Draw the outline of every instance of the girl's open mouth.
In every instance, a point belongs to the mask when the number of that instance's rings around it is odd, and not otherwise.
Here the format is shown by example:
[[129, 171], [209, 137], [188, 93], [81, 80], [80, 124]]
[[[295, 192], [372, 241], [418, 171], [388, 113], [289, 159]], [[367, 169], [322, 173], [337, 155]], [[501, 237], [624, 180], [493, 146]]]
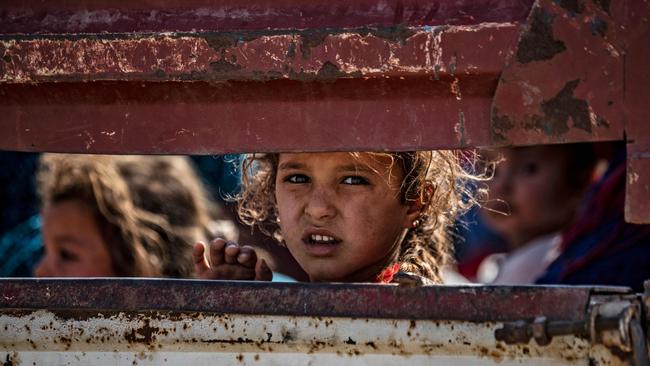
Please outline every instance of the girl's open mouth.
[[306, 243], [309, 244], [316, 245], [320, 245], [337, 244], [341, 242], [340, 240], [332, 236], [327, 235], [313, 234], [312, 234], [307, 237]]
[[339, 248], [343, 240], [335, 236], [330, 231], [320, 230], [310, 230], [303, 236], [302, 240], [305, 245], [304, 250], [312, 256], [321, 257], [327, 257], [333, 255]]

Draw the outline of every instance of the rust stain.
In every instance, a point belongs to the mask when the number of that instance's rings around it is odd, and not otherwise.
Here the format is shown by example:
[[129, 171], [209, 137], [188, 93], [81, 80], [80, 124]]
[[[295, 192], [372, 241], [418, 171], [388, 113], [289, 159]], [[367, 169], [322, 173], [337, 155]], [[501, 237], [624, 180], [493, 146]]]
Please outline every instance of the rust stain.
[[516, 56], [518, 62], [525, 64], [535, 61], [549, 60], [557, 54], [565, 51], [566, 47], [563, 41], [554, 39], [552, 24], [553, 24], [554, 16], [544, 9], [536, 7], [531, 15], [528, 27], [523, 33], [520, 40]]
[[[346, 78], [363, 76], [380, 77], [392, 73], [417, 76], [447, 72], [442, 55], [441, 34], [449, 32], [455, 42], [444, 42], [444, 48], [450, 48], [449, 73], [474, 73], [481, 72], [473, 66], [486, 60], [501, 60], [504, 56], [496, 50], [489, 51], [489, 56], [472, 61], [466, 59], [460, 69], [456, 70], [457, 56], [463, 59], [463, 52], [456, 43], [464, 43], [458, 36], [476, 41], [492, 35], [496, 28], [504, 30], [506, 34], [515, 36], [514, 24], [496, 25], [426, 27], [365, 27], [350, 29], [269, 30], [226, 32], [205, 32], [154, 34], [139, 34], [129, 33], [96, 35], [78, 34], [32, 36], [17, 36], [1, 40], [0, 82], [23, 83], [46, 81], [59, 81], [76, 82], [88, 80], [173, 80], [186, 81], [241, 80], [262, 81], [287, 78], [302, 81], [305, 74], [320, 74], [328, 80], [333, 76]], [[303, 58], [296, 58], [296, 53], [301, 53]], [[338, 68], [341, 73], [331, 73]]]
[[160, 328], [156, 327], [152, 327], [150, 324], [150, 319], [145, 318], [143, 326], [137, 329], [133, 329], [129, 332], [125, 332], [124, 337], [128, 342], [135, 343], [139, 343], [150, 344], [155, 341], [157, 332], [160, 332]]
[[20, 365], [20, 360], [17, 353], [15, 352], [10, 353], [12, 354], [7, 354], [6, 357], [5, 361], [3, 362], [3, 366], [16, 366]]
[[467, 133], [466, 128], [465, 116], [463, 112], [464, 111], [459, 111], [458, 120], [458, 121], [454, 127], [458, 140], [460, 149], [468, 146], [468, 140], [466, 134]]
[[323, 30], [316, 29], [312, 30], [307, 30], [300, 33], [300, 49], [303, 59], [309, 59], [311, 55], [311, 49], [318, 46], [322, 44], [325, 40], [332, 32], [328, 30]]
[[543, 101], [540, 107], [543, 116], [533, 115], [530, 121], [524, 122], [524, 128], [538, 130], [549, 136], [557, 136], [565, 134], [569, 131], [569, 121], [573, 121], [573, 127], [583, 130], [588, 133], [592, 132], [591, 122], [588, 103], [584, 100], [575, 98], [573, 94], [581, 80], [577, 79], [567, 82], [556, 96], [548, 100]]
[[491, 124], [491, 128], [492, 140], [496, 143], [502, 143], [507, 141], [506, 136], [508, 132], [516, 126], [507, 115], [501, 115], [497, 107], [493, 107], [492, 112]]
[[570, 15], [574, 17], [578, 14], [582, 14], [584, 12], [585, 8], [584, 0], [555, 0], [555, 1], [558, 5], [564, 9], [569, 12]]
[[607, 34], [608, 26], [607, 22], [603, 19], [597, 16], [596, 16], [591, 20], [590, 25], [590, 27], [592, 35], [596, 35], [601, 37], [605, 37]]

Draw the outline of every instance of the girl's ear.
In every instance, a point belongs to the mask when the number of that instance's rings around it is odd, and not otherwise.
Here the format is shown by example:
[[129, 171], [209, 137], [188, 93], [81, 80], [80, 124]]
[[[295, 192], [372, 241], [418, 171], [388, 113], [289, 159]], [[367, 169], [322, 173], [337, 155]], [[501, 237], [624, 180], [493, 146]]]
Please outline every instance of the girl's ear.
[[431, 184], [427, 184], [418, 198], [414, 200], [407, 201], [408, 208], [406, 213], [404, 225], [405, 228], [413, 228], [419, 225], [419, 219], [425, 209], [430, 203], [434, 188]]

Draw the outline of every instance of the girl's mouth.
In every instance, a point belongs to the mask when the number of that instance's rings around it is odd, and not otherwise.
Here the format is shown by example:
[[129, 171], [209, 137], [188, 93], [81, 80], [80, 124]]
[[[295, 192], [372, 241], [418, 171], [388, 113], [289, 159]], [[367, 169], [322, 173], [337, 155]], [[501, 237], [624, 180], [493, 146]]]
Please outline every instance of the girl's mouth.
[[319, 257], [328, 257], [334, 255], [340, 246], [342, 240], [331, 233], [324, 230], [315, 230], [307, 233], [303, 236], [302, 240], [305, 245], [304, 250], [312, 256]]
[[314, 245], [319, 245], [336, 244], [340, 243], [340, 240], [332, 236], [326, 235], [314, 234], [312, 234], [307, 237], [306, 243]]

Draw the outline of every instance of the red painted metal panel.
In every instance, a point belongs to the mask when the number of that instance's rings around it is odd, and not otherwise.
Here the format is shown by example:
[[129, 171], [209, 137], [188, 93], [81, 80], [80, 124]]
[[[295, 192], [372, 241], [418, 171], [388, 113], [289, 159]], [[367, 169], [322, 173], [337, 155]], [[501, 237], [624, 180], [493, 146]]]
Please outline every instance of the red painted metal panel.
[[[180, 37], [136, 36], [113, 40], [108, 36], [79, 36], [64, 40], [44, 36], [37, 39], [2, 41], [8, 58], [0, 69], [0, 96], [1, 148], [10, 150], [128, 153], [212, 153], [249, 151], [402, 150], [421, 148], [450, 148], [486, 144], [488, 140], [489, 101], [494, 91], [507, 49], [516, 40], [517, 28], [510, 24], [485, 24], [476, 26], [432, 27], [394, 29], [387, 33], [366, 30], [336, 31], [313, 42], [304, 34], [289, 31], [285, 34], [259, 35], [243, 41], [233, 41], [231, 33], [208, 36], [204, 34]], [[118, 79], [122, 82], [98, 82]]]
[[625, 123], [624, 78], [624, 47], [621, 35], [625, 24], [625, 2], [559, 2], [551, 0], [539, 0], [533, 8], [508, 65], [503, 71], [494, 100], [492, 126], [492, 143], [518, 145], [623, 139]]
[[344, 28], [404, 25], [414, 26], [433, 25], [462, 25], [484, 23], [522, 22], [528, 13], [533, 0], [447, 0], [428, 2], [413, 0], [354, 0], [305, 1], [297, 0], [189, 0], [148, 0], [144, 1], [114, 0], [77, 1], [71, 0], [3, 0], [0, 13], [0, 34], [88, 33], [165, 32], [174, 31], [187, 32], [224, 30]]
[[315, 316], [340, 316], [345, 317], [452, 320], [481, 322], [514, 321], [533, 318], [543, 313], [549, 320], [584, 321], [592, 289], [587, 287], [516, 287], [480, 286], [464, 287], [430, 286], [418, 288], [367, 284], [293, 284], [155, 279], [15, 279], [0, 280], [0, 308], [23, 309], [60, 309], [76, 314], [95, 309], [130, 311], [157, 310], [190, 312], [195, 311], [216, 313]]
[[631, 142], [628, 146], [628, 167], [625, 217], [627, 221], [635, 223], [650, 223], [650, 133], [647, 127], [650, 120], [650, 114], [648, 86], [650, 85], [650, 72], [648, 68], [650, 61], [650, 49], [647, 44], [650, 37], [650, 4], [646, 1], [631, 2], [628, 10], [629, 24], [634, 24], [627, 41], [629, 45], [625, 60], [626, 71], [625, 78], [625, 95], [626, 101], [629, 106], [627, 134]]
[[406, 76], [438, 77], [448, 75], [461, 78], [470, 75], [491, 74], [494, 79], [503, 67], [504, 54], [517, 36], [517, 28], [511, 24], [484, 24], [469, 26], [377, 29], [323, 30], [316, 33], [312, 30], [296, 31], [228, 32], [214, 33], [127, 35], [117, 37], [113, 35], [72, 35], [67, 37], [43, 36], [32, 39], [13, 38], [0, 41], [0, 82], [9, 83], [115, 80], [153, 81], [222, 81], [233, 80], [264, 81], [278, 79], [289, 79], [303, 81], [328, 81], [340, 78], [356, 78]]
[[527, 145], [562, 142], [617, 140], [626, 139], [631, 142], [628, 149], [628, 180], [626, 200], [626, 220], [635, 223], [650, 223], [650, 135], [645, 127], [650, 117], [647, 86], [650, 82], [647, 66], [650, 61], [650, 53], [648, 49], [650, 4], [646, 1], [587, 1], [581, 2], [540, 0], [535, 3], [517, 45], [509, 56], [508, 64], [504, 69], [494, 97], [491, 129], [491, 144], [504, 145]]
[[[222, 86], [205, 83], [190, 83], [178, 85], [163, 83], [130, 84], [110, 82], [83, 85], [55, 84], [34, 86], [18, 85], [0, 87], [0, 117], [7, 127], [0, 137], [0, 146], [5, 149], [35, 151], [134, 153], [213, 153], [251, 151], [326, 150], [367, 150], [457, 147], [477, 141], [487, 141], [488, 132], [480, 122], [489, 118], [489, 100], [468, 95], [461, 103], [451, 96], [444, 97], [448, 91], [425, 79], [417, 82], [403, 82], [399, 80], [341, 80], [331, 83], [306, 83], [287, 81], [268, 83], [232, 83]], [[486, 87], [493, 90], [495, 82], [478, 80]], [[445, 118], [456, 122], [458, 127], [454, 129]]]
[[7, 0], [1, 5], [0, 16], [0, 149], [10, 150], [109, 153], [213, 153], [255, 151], [403, 150], [513, 144], [517, 145], [630, 139], [627, 218], [634, 222], [650, 222], [650, 210], [646, 203], [650, 185], [645, 166], [650, 146], [650, 138], [644, 128], [647, 119], [648, 3], [632, 1], [537, 1], [531, 12], [532, 0], [437, 1], [427, 5], [415, 0], [395, 1], [362, 0], [352, 3], [336, 0], [325, 3], [290, 0], [247, 2], [244, 7], [236, 1], [141, 2], [56, 0], [49, 2]]

